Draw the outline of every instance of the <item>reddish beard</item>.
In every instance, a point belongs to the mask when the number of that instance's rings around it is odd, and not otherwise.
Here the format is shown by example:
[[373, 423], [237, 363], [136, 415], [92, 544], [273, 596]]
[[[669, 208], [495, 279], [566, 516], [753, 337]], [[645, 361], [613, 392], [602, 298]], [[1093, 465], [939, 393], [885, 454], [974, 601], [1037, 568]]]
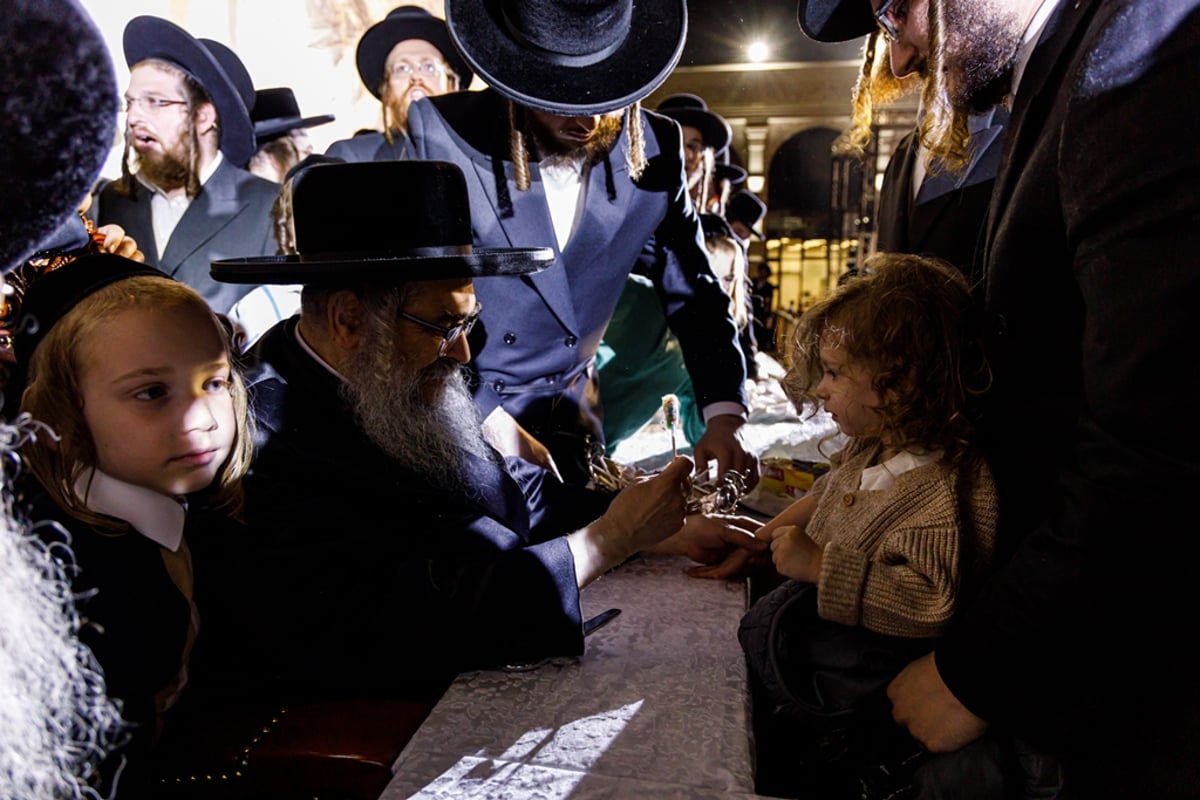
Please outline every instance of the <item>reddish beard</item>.
[[591, 137], [585, 142], [575, 147], [570, 147], [561, 142], [534, 117], [530, 115], [527, 122], [530, 134], [541, 154], [567, 157], [573, 159], [581, 158], [587, 164], [597, 164], [612, 148], [622, 129], [622, 116], [603, 116], [599, 119]]
[[[182, 142], [171, 148], [164, 146], [162, 152], [150, 153], [136, 153], [137, 172], [141, 178], [160, 189], [169, 191], [190, 185], [195, 177], [192, 154], [196, 149], [194, 141], [190, 149]], [[188, 130], [187, 140], [194, 140], [193, 130]], [[131, 148], [126, 144], [126, 158], [128, 158]]]

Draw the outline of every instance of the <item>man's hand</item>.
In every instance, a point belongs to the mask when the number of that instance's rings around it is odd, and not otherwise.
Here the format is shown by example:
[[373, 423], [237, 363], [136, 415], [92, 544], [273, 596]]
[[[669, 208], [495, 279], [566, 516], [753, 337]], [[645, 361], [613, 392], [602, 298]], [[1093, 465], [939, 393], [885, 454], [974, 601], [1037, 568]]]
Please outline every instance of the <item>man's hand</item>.
[[754, 532], [758, 527], [758, 522], [748, 517], [721, 515], [697, 515], [688, 516], [680, 530], [653, 548], [654, 552], [679, 554], [706, 565], [718, 565], [732, 552], [748, 551], [752, 554], [765, 554], [770, 547], [766, 541], [754, 537]]
[[759, 477], [757, 457], [746, 449], [739, 432], [746, 420], [735, 414], [720, 414], [709, 420], [704, 433], [694, 447], [694, 456], [697, 467], [701, 473], [706, 472], [709, 460], [716, 460], [718, 464], [718, 481], [730, 469], [736, 470], [747, 476], [746, 489], [752, 488], [758, 481]]
[[819, 581], [823, 556], [823, 549], [816, 543], [799, 527], [788, 525], [779, 527], [773, 530], [771, 544], [772, 559], [778, 572], [786, 577], [803, 582], [815, 583]]
[[987, 723], [962, 705], [946, 686], [936, 668], [933, 652], [912, 662], [894, 678], [886, 691], [893, 705], [893, 719], [932, 752], [950, 752], [969, 744], [983, 735], [988, 727]]

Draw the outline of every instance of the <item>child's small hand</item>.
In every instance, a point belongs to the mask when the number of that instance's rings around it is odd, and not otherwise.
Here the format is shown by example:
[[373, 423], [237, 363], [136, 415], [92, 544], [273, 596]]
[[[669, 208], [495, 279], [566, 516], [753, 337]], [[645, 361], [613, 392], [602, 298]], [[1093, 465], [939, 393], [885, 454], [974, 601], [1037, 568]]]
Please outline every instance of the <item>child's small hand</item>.
[[823, 551], [814, 541], [797, 526], [781, 526], [773, 531], [773, 538], [771, 544], [772, 558], [778, 572], [786, 577], [805, 582], [818, 583], [820, 575]]

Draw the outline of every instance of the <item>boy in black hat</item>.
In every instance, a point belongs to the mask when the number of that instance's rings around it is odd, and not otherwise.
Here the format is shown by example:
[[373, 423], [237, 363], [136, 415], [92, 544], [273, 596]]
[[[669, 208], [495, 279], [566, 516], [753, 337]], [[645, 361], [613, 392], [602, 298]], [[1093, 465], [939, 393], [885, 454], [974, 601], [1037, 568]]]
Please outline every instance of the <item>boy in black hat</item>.
[[478, 246], [512, 243], [553, 247], [558, 255], [556, 266], [529, 280], [507, 278], [479, 282], [487, 339], [475, 358], [481, 384], [476, 398], [490, 422], [517, 433], [506, 451], [544, 459], [537, 446], [546, 445], [566, 480], [585, 484], [590, 478], [589, 455], [603, 437], [594, 363], [597, 347], [630, 272], [640, 271], [653, 281], [671, 327], [680, 339], [708, 428], [694, 450], [701, 470], [714, 458], [721, 473], [733, 468], [757, 478], [757, 462], [738, 437], [746, 416], [745, 371], [726, 297], [710, 268], [695, 208], [688, 197], [678, 124], [642, 110], [639, 101], [664, 81], [681, 55], [687, 23], [684, 0], [611, 0], [595, 3], [450, 0], [446, 7], [449, 29], [464, 57], [492, 88], [483, 92], [448, 95], [412, 105], [408, 124], [416, 157], [454, 161], [470, 177], [472, 225]]
[[727, 152], [732, 140], [732, 129], [724, 118], [710, 110], [703, 99], [693, 94], [681, 93], [665, 97], [656, 108], [657, 112], [680, 123], [684, 149], [685, 172], [687, 176], [689, 192], [697, 209], [707, 212], [709, 200], [715, 188], [715, 172], [718, 156]]
[[250, 287], [218, 284], [209, 277], [208, 268], [213, 259], [276, 253], [270, 214], [279, 187], [242, 169], [256, 149], [249, 108], [254, 102], [253, 84], [240, 60], [223, 44], [197, 39], [167, 20], [141, 15], [126, 25], [123, 42], [131, 79], [125, 93], [126, 147], [120, 180], [106, 183], [99, 191], [93, 209], [98, 224], [118, 223], [139, 243], [148, 264], [195, 288], [217, 312], [225, 313]]
[[308, 129], [332, 122], [336, 118], [331, 114], [305, 117], [301, 114], [293, 89], [285, 87], [256, 90], [251, 118], [254, 126], [256, 150], [247, 167], [250, 172], [280, 185], [290, 170], [314, 151], [307, 133]]
[[474, 73], [454, 47], [444, 21], [417, 6], [406, 5], [395, 9], [363, 34], [357, 48], [356, 61], [360, 77], [365, 87], [381, 102], [383, 117], [383, 133], [374, 132], [335, 142], [327, 149], [326, 154], [350, 162], [399, 159], [410, 157], [406, 127], [410, 103], [424, 97], [431, 97], [468, 88]]
[[395, 161], [358, 164], [317, 164], [292, 181], [297, 255], [214, 263], [216, 278], [303, 285], [300, 315], [275, 326], [251, 349], [253, 410], [263, 435], [246, 488], [246, 530], [195, 552], [197, 571], [211, 569], [206, 585], [214, 591], [202, 601], [217, 670], [246, 691], [320, 698], [355, 692], [431, 701], [460, 670], [524, 662], [583, 650], [578, 591], [622, 558], [672, 535], [681, 524], [690, 462], [681, 458], [658, 477], [620, 493], [601, 516], [609, 497], [564, 486], [547, 473], [517, 459], [505, 460], [484, 440], [461, 366], [471, 357], [467, 336], [480, 314], [474, 286], [500, 276], [535, 277], [551, 264], [549, 248], [473, 248], [464, 176], [447, 163]]

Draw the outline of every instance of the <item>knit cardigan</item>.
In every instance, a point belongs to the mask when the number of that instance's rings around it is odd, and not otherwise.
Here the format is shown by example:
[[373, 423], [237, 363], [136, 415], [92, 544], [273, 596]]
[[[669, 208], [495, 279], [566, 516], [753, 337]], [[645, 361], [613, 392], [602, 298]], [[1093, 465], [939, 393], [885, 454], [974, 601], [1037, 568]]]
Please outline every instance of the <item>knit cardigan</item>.
[[861, 472], [876, 462], [882, 449], [877, 439], [856, 439], [831, 459], [834, 468], [815, 482], [811, 490], [817, 497], [817, 508], [805, 531], [824, 551], [818, 587], [818, 612], [822, 618], [849, 625], [860, 625], [883, 634], [906, 637], [931, 637], [941, 635], [962, 596], [964, 580], [972, 583], [990, 563], [994, 550], [998, 508], [994, 480], [984, 463], [958, 469], [937, 460], [900, 474], [891, 487], [883, 490], [860, 490]]

